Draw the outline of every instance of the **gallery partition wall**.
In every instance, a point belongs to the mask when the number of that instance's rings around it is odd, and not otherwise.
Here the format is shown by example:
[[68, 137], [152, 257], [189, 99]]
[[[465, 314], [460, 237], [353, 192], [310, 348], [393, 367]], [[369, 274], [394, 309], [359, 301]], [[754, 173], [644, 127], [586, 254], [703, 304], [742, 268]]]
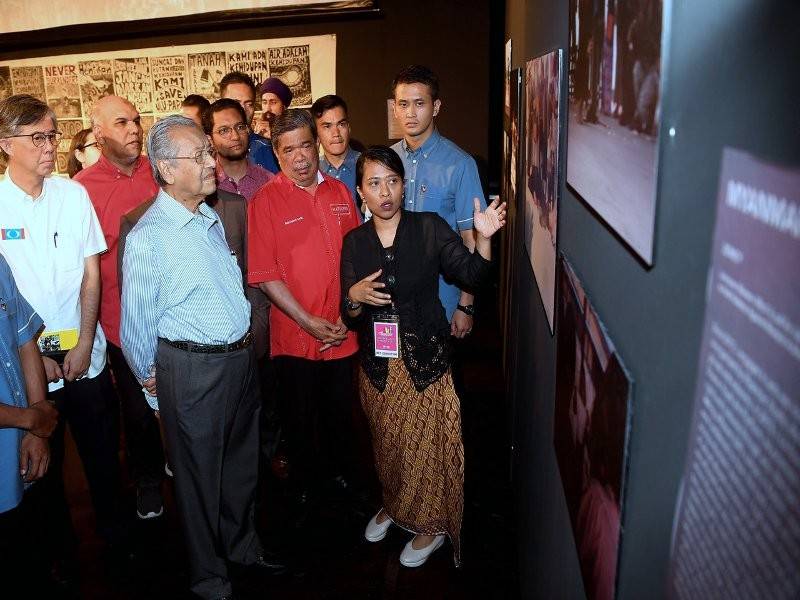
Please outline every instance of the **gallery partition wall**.
[[[521, 597], [527, 598], [794, 598], [800, 593], [798, 515], [800, 500], [800, 354], [798, 350], [798, 168], [800, 164], [796, 25], [797, 3], [751, 0], [716, 3], [661, 0], [507, 0], [505, 40], [510, 41], [508, 117], [506, 121], [504, 186], [516, 204], [505, 271], [510, 276], [506, 354], [508, 387], [513, 403], [513, 478], [516, 496]], [[553, 61], [560, 52], [564, 63], [561, 79], [555, 66], [546, 74], [539, 60]], [[561, 130], [551, 124], [558, 102]], [[556, 279], [548, 271], [557, 260]], [[554, 193], [544, 184], [559, 182]]]

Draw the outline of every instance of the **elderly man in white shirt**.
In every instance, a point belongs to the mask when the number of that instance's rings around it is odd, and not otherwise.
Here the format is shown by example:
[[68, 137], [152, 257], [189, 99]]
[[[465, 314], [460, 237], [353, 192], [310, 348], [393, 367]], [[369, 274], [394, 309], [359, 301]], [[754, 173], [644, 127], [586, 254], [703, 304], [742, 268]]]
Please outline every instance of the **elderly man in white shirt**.
[[99, 532], [109, 544], [117, 543], [120, 530], [117, 518], [119, 469], [119, 410], [106, 361], [106, 339], [97, 321], [100, 292], [99, 255], [107, 249], [104, 236], [86, 191], [82, 186], [67, 179], [50, 177], [60, 136], [53, 111], [44, 103], [30, 95], [14, 95], [0, 102], [0, 148], [8, 158], [8, 170], [0, 185], [0, 251], [10, 266], [20, 291], [44, 320], [45, 329], [39, 341], [49, 386], [48, 395], [61, 413], [60, 425], [51, 437], [52, 453], [51, 470], [36, 490], [46, 505], [39, 514], [48, 539], [54, 542], [54, 559], [74, 557], [75, 538], [64, 495], [62, 473], [64, 426], [68, 423], [80, 454], [89, 485]]

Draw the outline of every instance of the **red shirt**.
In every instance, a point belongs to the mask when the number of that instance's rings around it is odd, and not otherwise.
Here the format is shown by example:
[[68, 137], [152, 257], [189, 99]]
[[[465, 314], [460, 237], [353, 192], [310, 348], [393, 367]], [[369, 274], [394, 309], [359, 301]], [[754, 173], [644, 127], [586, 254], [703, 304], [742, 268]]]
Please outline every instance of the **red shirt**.
[[99, 321], [109, 342], [120, 347], [119, 329], [121, 308], [117, 266], [117, 255], [120, 221], [122, 216], [142, 203], [154, 197], [158, 192], [158, 186], [153, 178], [149, 160], [145, 157], [140, 157], [131, 177], [125, 174], [102, 155], [97, 163], [78, 172], [74, 178], [86, 188], [102, 228], [108, 249], [100, 258], [100, 266], [102, 286]]
[[[309, 313], [335, 323], [340, 317], [341, 298], [340, 283], [340, 260], [343, 236], [360, 225], [349, 191], [344, 184], [330, 177], [318, 174], [318, 186], [313, 196], [296, 185], [285, 174], [280, 173], [260, 189], [248, 207], [248, 283], [253, 284], [272, 281], [283, 281], [299, 304]], [[322, 343], [306, 332], [276, 305], [270, 312], [271, 349], [273, 356], [285, 355], [315, 360], [339, 359], [352, 355], [358, 348], [355, 334], [351, 331], [342, 344], [320, 353]]]

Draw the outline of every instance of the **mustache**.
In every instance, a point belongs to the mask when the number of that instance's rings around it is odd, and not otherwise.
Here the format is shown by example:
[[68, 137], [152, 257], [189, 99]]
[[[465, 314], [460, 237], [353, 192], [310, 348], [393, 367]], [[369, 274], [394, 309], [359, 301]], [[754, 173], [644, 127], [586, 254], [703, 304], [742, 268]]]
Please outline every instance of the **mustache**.
[[307, 161], [300, 164], [295, 163], [293, 166], [296, 170], [301, 170], [308, 169], [312, 166], [311, 165], [310, 161]]

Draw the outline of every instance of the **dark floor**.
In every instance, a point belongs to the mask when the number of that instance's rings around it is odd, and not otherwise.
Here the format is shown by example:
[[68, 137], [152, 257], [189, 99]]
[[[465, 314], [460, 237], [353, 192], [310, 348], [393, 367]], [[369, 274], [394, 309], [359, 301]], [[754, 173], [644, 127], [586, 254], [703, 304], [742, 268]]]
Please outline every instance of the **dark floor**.
[[[398, 557], [410, 534], [394, 527], [383, 541], [372, 545], [363, 539], [364, 524], [380, 504], [376, 487], [367, 493], [367, 499], [358, 506], [341, 494], [332, 495], [316, 512], [302, 535], [288, 525], [291, 506], [284, 493], [284, 483], [270, 475], [261, 483], [261, 503], [258, 510], [258, 525], [265, 543], [302, 566], [300, 573], [279, 576], [241, 586], [237, 591], [244, 598], [317, 599], [417, 599], [517, 598], [518, 594], [513, 523], [507, 472], [508, 456], [507, 413], [501, 376], [499, 329], [491, 307], [485, 315], [479, 310], [474, 334], [458, 351], [463, 367], [465, 392], [462, 396], [462, 421], [466, 458], [465, 511], [463, 526], [463, 566], [455, 569], [449, 544], [436, 552], [424, 566], [413, 570], [400, 566]], [[104, 557], [102, 544], [93, 531], [93, 519], [88, 493], [74, 447], [70, 445], [65, 470], [69, 499], [81, 542], [78, 557], [80, 567], [79, 592], [64, 594], [64, 598], [105, 599], [189, 599], [182, 538], [169, 483], [165, 483], [166, 510], [161, 518], [136, 523], [133, 558], [111, 566]], [[372, 462], [366, 436], [361, 451], [366, 474]], [[128, 488], [131, 512], [134, 504], [132, 488]]]

